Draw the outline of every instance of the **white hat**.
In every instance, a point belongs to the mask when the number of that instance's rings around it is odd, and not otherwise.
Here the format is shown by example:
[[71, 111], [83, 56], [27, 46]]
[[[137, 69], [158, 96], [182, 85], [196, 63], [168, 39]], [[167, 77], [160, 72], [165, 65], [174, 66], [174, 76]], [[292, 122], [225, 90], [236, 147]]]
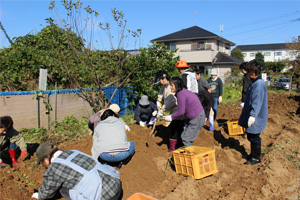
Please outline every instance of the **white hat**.
[[110, 108], [114, 113], [118, 114], [120, 110], [120, 107], [116, 104], [112, 104], [109, 106], [109, 110]]
[[141, 96], [141, 99], [139, 100], [139, 104], [143, 106], [149, 105], [150, 103], [148, 99], [148, 96], [146, 95]]
[[217, 71], [215, 70], [211, 70], [211, 75], [217, 75]]

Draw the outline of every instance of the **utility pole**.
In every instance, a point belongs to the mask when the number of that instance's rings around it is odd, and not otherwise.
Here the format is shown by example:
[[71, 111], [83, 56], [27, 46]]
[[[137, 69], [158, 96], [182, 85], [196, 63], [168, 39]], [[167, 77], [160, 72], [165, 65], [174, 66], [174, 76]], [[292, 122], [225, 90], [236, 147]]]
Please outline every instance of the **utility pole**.
[[196, 27], [196, 22], [197, 12], [195, 12], [195, 25]]

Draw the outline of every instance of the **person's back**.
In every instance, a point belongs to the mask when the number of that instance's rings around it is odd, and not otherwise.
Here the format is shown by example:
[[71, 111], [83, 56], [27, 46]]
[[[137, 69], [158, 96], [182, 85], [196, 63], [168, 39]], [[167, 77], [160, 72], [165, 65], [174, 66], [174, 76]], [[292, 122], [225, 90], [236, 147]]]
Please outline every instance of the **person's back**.
[[186, 89], [197, 94], [198, 92], [198, 82], [197, 82], [195, 73], [194, 73], [188, 69], [183, 72], [182, 77], [183, 82]]
[[93, 138], [92, 155], [93, 157], [98, 158], [101, 153], [106, 152], [111, 152], [114, 150], [120, 150], [124, 149], [127, 150], [129, 149], [129, 143], [127, 140], [127, 136], [125, 130], [124, 123], [116, 117], [110, 116], [109, 117], [99, 123], [95, 130]]
[[[46, 199], [51, 198], [59, 191], [64, 198], [69, 199], [76, 199], [80, 198], [91, 199], [114, 199], [114, 197], [121, 195], [121, 183], [119, 173], [113, 168], [109, 166], [100, 164], [97, 160], [88, 155], [76, 150], [70, 150], [62, 151], [58, 150], [57, 152], [58, 156], [53, 155], [51, 164], [48, 167], [47, 171], [43, 174], [44, 180], [42, 185], [38, 193], [38, 199]], [[93, 184], [89, 183], [93, 182]]]

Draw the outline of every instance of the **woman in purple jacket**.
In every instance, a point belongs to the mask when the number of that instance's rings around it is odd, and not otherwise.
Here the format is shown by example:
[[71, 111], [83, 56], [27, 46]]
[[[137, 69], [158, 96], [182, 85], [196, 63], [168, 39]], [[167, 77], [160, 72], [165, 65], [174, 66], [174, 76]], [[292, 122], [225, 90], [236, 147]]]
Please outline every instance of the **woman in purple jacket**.
[[172, 77], [170, 80], [171, 92], [174, 92], [177, 99], [178, 107], [178, 111], [172, 115], [164, 116], [165, 121], [170, 121], [178, 119], [183, 116], [186, 118], [183, 133], [182, 131], [181, 137], [182, 141], [185, 146], [192, 146], [194, 141], [197, 137], [202, 127], [205, 123], [205, 114], [203, 108], [199, 99], [196, 94], [184, 88], [182, 79], [178, 77]]

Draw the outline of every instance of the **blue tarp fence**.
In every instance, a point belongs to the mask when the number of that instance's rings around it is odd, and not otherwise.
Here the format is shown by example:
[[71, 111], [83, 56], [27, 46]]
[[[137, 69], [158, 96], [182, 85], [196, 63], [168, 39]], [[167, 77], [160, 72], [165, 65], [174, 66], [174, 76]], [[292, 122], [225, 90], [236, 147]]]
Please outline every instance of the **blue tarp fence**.
[[[131, 112], [135, 109], [135, 106], [131, 104], [136, 98], [136, 96], [132, 88], [128, 87], [119, 87], [116, 92], [110, 104], [118, 104], [120, 108], [120, 113], [118, 115], [123, 116]], [[43, 91], [44, 94], [53, 95], [57, 94], [61, 94], [82, 93], [81, 89], [63, 89], [61, 90], [49, 90]], [[36, 92], [40, 94], [40, 91], [12, 91], [10, 92], [0, 92], [0, 96], [5, 96], [24, 95], [35, 95]], [[111, 97], [116, 88], [116, 86], [111, 86], [109, 87], [103, 87], [102, 89], [105, 94], [107, 102]], [[86, 92], [94, 90], [98, 88], [94, 88], [90, 89], [85, 89], [82, 91]]]

